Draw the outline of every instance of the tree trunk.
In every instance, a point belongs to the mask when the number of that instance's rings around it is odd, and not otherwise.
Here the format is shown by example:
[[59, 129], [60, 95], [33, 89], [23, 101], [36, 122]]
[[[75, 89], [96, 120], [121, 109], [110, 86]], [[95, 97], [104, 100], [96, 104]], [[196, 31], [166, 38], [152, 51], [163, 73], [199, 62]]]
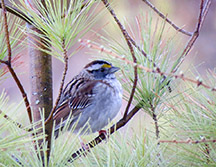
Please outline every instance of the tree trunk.
[[[35, 48], [29, 48], [30, 64], [30, 73], [31, 93], [31, 106], [33, 110], [33, 115], [34, 121], [38, 121], [41, 120], [40, 110], [38, 109], [44, 109], [45, 113], [45, 117], [46, 119], [49, 115], [49, 114], [52, 109], [53, 102], [52, 87], [52, 61], [51, 56]], [[29, 39], [31, 43], [34, 42], [38, 47], [42, 47], [37, 41]], [[29, 28], [37, 32], [37, 29], [32, 26]], [[35, 36], [33, 37], [42, 42], [41, 39], [37, 39], [39, 38]]]
[[[32, 47], [32, 43], [39, 48], [43, 48], [43, 40], [36, 36], [32, 34], [28, 37], [29, 43], [30, 69], [30, 73], [31, 95], [31, 105], [33, 113], [33, 121], [36, 122], [41, 120], [41, 111], [44, 111], [45, 121], [52, 109], [53, 105], [52, 81], [52, 57], [46, 53], [37, 49], [37, 47]], [[46, 141], [48, 142], [48, 146], [47, 150], [46, 155], [43, 154], [42, 152], [40, 153], [44, 161], [44, 157], [46, 156], [48, 161], [49, 159], [51, 140], [51, 138], [53, 122], [52, 120], [46, 124], [45, 128], [45, 132], [47, 136]], [[28, 24], [27, 23], [27, 27], [32, 30], [37, 32], [40, 33], [40, 31], [32, 25]], [[41, 146], [42, 140], [38, 142]], [[28, 0], [28, 3], [31, 3], [31, 0]], [[32, 7], [35, 4], [31, 4]]]
[[[52, 81], [52, 57], [49, 55], [41, 51], [36, 48], [31, 48], [30, 46], [29, 50], [30, 62], [30, 73], [31, 95], [31, 105], [33, 113], [33, 121], [36, 122], [41, 120], [41, 111], [44, 111], [45, 121], [47, 117], [48, 117], [53, 105]], [[43, 155], [43, 153], [41, 153], [41, 157], [47, 156], [47, 159], [49, 159], [50, 148], [51, 142], [51, 138], [53, 122], [49, 120], [49, 122], [45, 127], [45, 132], [47, 136], [48, 148], [47, 155]], [[34, 38], [29, 37], [29, 45], [33, 45], [31, 44], [34, 43], [39, 47], [43, 47], [36, 41], [38, 40], [43, 42], [42, 40], [35, 36], [34, 37]], [[37, 31], [39, 31], [31, 25], [28, 27], [32, 30]], [[43, 140], [42, 140], [38, 142], [41, 144]], [[33, 39], [37, 39], [37, 40], [33, 40]]]

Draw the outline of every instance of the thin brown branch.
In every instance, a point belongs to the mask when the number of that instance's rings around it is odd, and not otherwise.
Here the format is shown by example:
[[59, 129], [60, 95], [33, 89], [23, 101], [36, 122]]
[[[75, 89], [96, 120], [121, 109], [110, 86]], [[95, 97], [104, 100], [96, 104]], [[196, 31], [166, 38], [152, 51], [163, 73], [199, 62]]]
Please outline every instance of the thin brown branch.
[[159, 129], [158, 120], [157, 116], [155, 112], [155, 109], [151, 103], [150, 105], [151, 107], [152, 117], [154, 121], [155, 127], [156, 140], [157, 139], [161, 138], [160, 137], [160, 134], [159, 136], [160, 132]]
[[178, 69], [184, 60], [185, 57], [187, 56], [191, 49], [198, 37], [200, 32], [200, 30], [202, 26], [209, 9], [210, 3], [211, 5], [211, 0], [209, 0], [206, 4], [204, 9], [204, 0], [201, 0], [200, 6], [200, 10], [198, 19], [195, 30], [194, 30], [193, 34], [186, 45], [185, 48], [182, 53], [179, 59], [180, 59], [180, 61], [176, 67], [174, 68], [172, 72], [175, 73]]
[[55, 111], [58, 105], [63, 89], [64, 83], [68, 68], [68, 57], [66, 48], [65, 44], [65, 40], [63, 38], [62, 42], [62, 46], [64, 53], [64, 63], [65, 65], [62, 78], [61, 82], [58, 96], [54, 106], [52, 110], [53, 111], [51, 111], [49, 116], [45, 122], [45, 125], [52, 119], [54, 111]]
[[207, 0], [206, 4], [205, 2], [204, 8], [202, 14], [202, 18], [201, 24], [202, 26], [203, 22], [205, 19], [209, 10], [209, 8], [211, 4], [211, 0]]
[[8, 56], [8, 64], [10, 67], [11, 63], [11, 53], [12, 55], [10, 41], [8, 26], [7, 17], [7, 11], [5, 5], [4, 0], [2, 0], [2, 11], [4, 22], [3, 20], [4, 24], [4, 28], [6, 41]]
[[[151, 107], [150, 106], [152, 114], [152, 118], [154, 121], [155, 127], [155, 131], [156, 139], [159, 140], [160, 136], [160, 132], [158, 122], [158, 118], [156, 113], [155, 112], [155, 108], [152, 103], [150, 100], [149, 103]], [[157, 155], [157, 156], [160, 161], [161, 161], [161, 156], [159, 152]], [[158, 140], [157, 146], [159, 147], [160, 146], [160, 142]], [[159, 167], [159, 162], [158, 165]]]
[[120, 29], [126, 41], [131, 53], [133, 59], [134, 67], [134, 78], [133, 85], [130, 95], [125, 111], [123, 118], [126, 119], [127, 115], [128, 112], [134, 96], [136, 87], [137, 85], [138, 78], [137, 71], [137, 62], [134, 51], [132, 44], [130, 40], [129, 34], [128, 33], [117, 17], [114, 11], [111, 7], [108, 1], [106, 0], [101, 0], [104, 4], [110, 13], [113, 17]]
[[[32, 131], [34, 129], [29, 128], [25, 128], [23, 125], [18, 122], [17, 122], [12, 119], [7, 115], [5, 114], [0, 110], [0, 114], [2, 114], [5, 119], [11, 122], [16, 126], [19, 128], [28, 132]], [[8, 65], [7, 61], [0, 60], [0, 64], [1, 63]], [[28, 111], [29, 118], [31, 115], [30, 116]]]
[[207, 1], [204, 7], [203, 14], [202, 12], [203, 17], [202, 22], [204, 20], [209, 10], [209, 8], [211, 4], [211, 0], [207, 0]]
[[201, 140], [190, 140], [192, 139], [184, 140], [178, 140], [180, 141], [176, 140], [160, 140], [160, 143], [167, 143], [182, 144], [192, 144], [207, 143], [216, 143], [216, 139], [208, 140], [206, 140], [205, 138]]
[[139, 50], [142, 54], [149, 62], [153, 63], [153, 66], [156, 67], [158, 66], [148, 57], [148, 56], [145, 52], [145, 51], [140, 48], [129, 34], [128, 35], [128, 36], [131, 42], [134, 46], [135, 47]]
[[7, 61], [1, 60], [0, 58], [0, 63], [5, 64], [7, 65]]
[[196, 31], [199, 32], [200, 30], [202, 19], [204, 8], [203, 10], [204, 6], [204, 0], [201, 0], [200, 7], [200, 11], [197, 23], [196, 29], [195, 33]]
[[[5, 4], [5, 7], [7, 11], [8, 12], [18, 17], [24, 21], [29, 24], [32, 24], [32, 22], [24, 13], [17, 9], [13, 7], [9, 6]], [[2, 3], [0, 3], [0, 8], [2, 8]]]
[[2, 63], [6, 64], [11, 74], [19, 89], [23, 97], [23, 99], [25, 103], [27, 111], [29, 118], [31, 124], [32, 122], [32, 118], [30, 105], [26, 94], [24, 88], [21, 83], [13, 68], [12, 69], [11, 60], [11, 49], [9, 35], [7, 20], [6, 9], [4, 2], [4, 0], [2, 0], [2, 6], [4, 21], [4, 25], [5, 31], [6, 41], [8, 52], [8, 60], [6, 61], [2, 61], [1, 59], [1, 63]]
[[[131, 111], [130, 111], [126, 117], [127, 118], [123, 118], [120, 120], [118, 122], [108, 129], [109, 135], [113, 134], [116, 130], [117, 131], [128, 123], [136, 114], [141, 108], [140, 105], [135, 106]], [[94, 147], [100, 143], [107, 138], [106, 137], [102, 132], [101, 134], [87, 144], [90, 148], [93, 148]], [[85, 155], [85, 154], [87, 150], [83, 150], [83, 148], [81, 148], [78, 150], [74, 153], [73, 153], [71, 157], [68, 161], [71, 162], [83, 155]]]
[[181, 28], [180, 28], [176, 25], [169, 19], [163, 14], [154, 6], [147, 0], [141, 0], [144, 2], [154, 11], [162, 18], [168, 23], [175, 29], [180, 32], [188, 36], [192, 36], [192, 33], [191, 32], [187, 32], [187, 31]]
[[11, 66], [8, 66], [8, 68], [11, 74], [19, 89], [22, 95], [23, 99], [24, 100], [28, 115], [30, 122], [31, 124], [32, 122], [32, 114], [30, 106], [29, 101], [25, 92], [24, 88], [21, 83], [18, 77], [15, 72]]

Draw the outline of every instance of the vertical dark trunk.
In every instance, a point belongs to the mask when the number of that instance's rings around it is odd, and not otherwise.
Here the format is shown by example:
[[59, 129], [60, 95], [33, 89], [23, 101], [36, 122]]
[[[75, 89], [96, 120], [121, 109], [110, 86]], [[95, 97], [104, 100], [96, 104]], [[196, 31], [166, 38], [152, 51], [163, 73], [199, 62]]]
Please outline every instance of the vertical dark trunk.
[[[31, 93], [31, 104], [33, 111], [33, 113], [34, 121], [38, 121], [41, 120], [41, 116], [39, 110], [43, 108], [45, 112], [45, 118], [47, 118], [52, 108], [53, 103], [52, 88], [52, 61], [51, 56], [46, 53], [41, 51], [36, 48], [29, 48], [30, 64], [30, 73]], [[34, 42], [38, 47], [42, 48], [43, 46], [37, 42], [37, 41], [29, 39], [31, 40], [30, 43]], [[36, 31], [38, 30], [31, 26], [30, 29]], [[36, 37], [38, 41], [43, 42], [38, 37], [34, 36], [35, 39]]]
[[[31, 105], [33, 113], [33, 118], [34, 122], [40, 121], [41, 119], [41, 112], [43, 108], [44, 110], [44, 115], [46, 119], [48, 117], [53, 105], [52, 81], [52, 60], [51, 56], [46, 53], [41, 51], [36, 48], [31, 48], [30, 46], [29, 50], [30, 62], [30, 73], [31, 95]], [[47, 156], [47, 159], [49, 159], [51, 141], [52, 127], [52, 121], [48, 121], [50, 122], [45, 126], [45, 132], [47, 136], [46, 140], [48, 143], [48, 147], [46, 155], [41, 154], [42, 157]], [[32, 39], [32, 33], [30, 38], [29, 36], [29, 45], [31, 46], [33, 42], [37, 46], [41, 48], [42, 46], [43, 41], [37, 37], [35, 35]], [[28, 25], [29, 29], [36, 31], [39, 31], [31, 25]], [[42, 139], [39, 143], [40, 144], [42, 143]]]
[[[37, 49], [40, 48], [46, 49], [44, 45], [43, 39], [40, 38], [35, 35], [31, 34], [29, 38], [29, 42], [30, 48], [29, 47], [30, 65], [30, 72], [31, 94], [31, 104], [33, 112], [33, 120], [36, 122], [41, 120], [41, 114], [42, 108], [44, 111], [45, 121], [47, 117], [48, 118], [53, 106], [52, 80], [52, 57], [46, 53]], [[45, 125], [45, 129], [47, 146], [48, 147], [46, 153], [40, 152], [41, 155], [43, 159], [43, 165], [45, 165], [44, 157], [47, 157], [48, 163], [51, 149], [51, 141], [53, 121], [51, 120]], [[32, 25], [28, 25], [28, 28], [39, 33], [41, 33], [37, 28]], [[29, 6], [35, 7], [34, 3], [30, 0], [29, 0], [25, 2], [28, 3], [26, 4], [31, 3], [31, 5]], [[44, 0], [41, 0], [41, 2], [44, 6], [46, 8]], [[40, 146], [43, 141], [42, 139], [40, 142], [39, 140], [39, 144]], [[37, 47], [31, 47], [33, 42], [34, 46], [38, 46], [38, 48]]]

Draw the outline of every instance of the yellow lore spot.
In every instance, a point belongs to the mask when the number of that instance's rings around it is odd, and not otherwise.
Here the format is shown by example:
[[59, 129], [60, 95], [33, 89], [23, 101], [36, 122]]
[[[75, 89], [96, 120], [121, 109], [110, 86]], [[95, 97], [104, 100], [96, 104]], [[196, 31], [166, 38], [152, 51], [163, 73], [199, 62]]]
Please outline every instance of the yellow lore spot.
[[105, 68], [111, 68], [112, 66], [108, 64], [103, 64], [102, 67]]

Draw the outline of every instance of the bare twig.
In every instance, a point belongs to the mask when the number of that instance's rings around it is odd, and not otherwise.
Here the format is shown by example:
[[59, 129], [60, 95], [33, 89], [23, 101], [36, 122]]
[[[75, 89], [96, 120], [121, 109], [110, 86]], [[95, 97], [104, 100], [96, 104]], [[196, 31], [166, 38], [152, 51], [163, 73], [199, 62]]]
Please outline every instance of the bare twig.
[[[155, 129], [156, 139], [159, 140], [160, 136], [160, 132], [158, 122], [158, 118], [156, 113], [155, 112], [155, 108], [151, 102], [150, 103], [152, 113], [152, 117], [154, 121], [155, 127]], [[158, 160], [157, 166], [160, 166], [161, 158], [161, 154], [159, 153], [156, 155], [159, 161]], [[157, 146], [159, 150], [160, 144], [160, 143], [158, 140], [157, 145]]]
[[133, 47], [131, 43], [130, 38], [128, 33], [117, 17], [114, 11], [111, 7], [108, 1], [106, 0], [101, 0], [104, 4], [110, 13], [111, 14], [118, 25], [126, 41], [131, 53], [133, 60], [134, 74], [134, 78], [133, 85], [130, 95], [125, 111], [123, 118], [126, 119], [127, 114], [129, 110], [131, 104], [134, 96], [137, 83], [138, 79], [137, 70], [137, 62], [134, 51]]
[[22, 95], [23, 99], [24, 100], [28, 115], [30, 122], [31, 124], [32, 122], [32, 114], [28, 98], [26, 93], [25, 92], [24, 88], [21, 83], [18, 77], [15, 72], [11, 66], [8, 66], [10, 72], [20, 91]]
[[[204, 9], [202, 14], [203, 16], [202, 15], [203, 19], [202, 17], [202, 22], [204, 21], [207, 14], [208, 13], [211, 2], [211, 0], [207, 0], [206, 5], [205, 3]], [[202, 24], [203, 23], [201, 23], [201, 24]]]
[[173, 28], [182, 33], [188, 36], [192, 36], [192, 33], [191, 32], [187, 32], [187, 31], [181, 28], [180, 28], [176, 25], [163, 14], [154, 6], [147, 0], [141, 0], [144, 2], [152, 9], [154, 10], [152, 11], [155, 11], [161, 18], [165, 19], [165, 21], [169, 23]]
[[182, 144], [192, 144], [207, 143], [216, 143], [216, 139], [210, 140], [208, 140], [204, 138], [205, 139], [199, 140], [190, 140], [192, 139], [184, 140], [178, 140], [180, 141], [176, 140], [160, 140], [160, 143], [167, 143]]
[[196, 29], [195, 33], [196, 31], [199, 32], [200, 30], [202, 19], [204, 8], [204, 0], [201, 0], [200, 7], [200, 11], [197, 23]]
[[4, 0], [2, 0], [2, 10], [4, 22], [3, 20], [4, 24], [4, 26], [6, 41], [8, 56], [8, 64], [11, 65], [11, 53], [12, 55], [11, 50], [10, 40], [9, 33], [7, 19], [7, 11], [5, 5]]
[[[160, 132], [158, 123], [158, 119], [157, 115], [155, 111], [155, 107], [153, 105], [151, 101], [149, 101], [149, 104], [151, 107], [150, 106], [152, 114], [152, 118], [154, 121], [155, 129], [156, 139], [159, 140], [160, 136]], [[157, 155], [159, 161], [161, 161], [161, 156], [159, 152]], [[159, 147], [160, 146], [160, 142], [158, 140], [157, 146]], [[158, 161], [158, 166], [160, 166], [159, 163]]]
[[0, 63], [5, 64], [6, 64], [6, 61], [0, 59]]
[[148, 56], [145, 52], [145, 51], [140, 48], [129, 34], [128, 35], [128, 36], [131, 42], [134, 46], [135, 47], [139, 50], [142, 54], [149, 62], [153, 63], [153, 66], [156, 67], [158, 66], [148, 57]]
[[[110, 135], [114, 133], [114, 132], [118, 130], [127, 124], [130, 120], [141, 108], [139, 104], [133, 108], [127, 115], [125, 119], [124, 117], [111, 127], [108, 130], [108, 131]], [[97, 145], [102, 142], [102, 141], [106, 139], [106, 136], [102, 133], [90, 142], [87, 145], [91, 148], [95, 147]], [[67, 161], [71, 162], [77, 158], [85, 154], [86, 152], [87, 151], [82, 149], [84, 148], [80, 148], [79, 150], [72, 154], [71, 158]]]
[[52, 118], [53, 114], [57, 107], [60, 99], [64, 84], [65, 78], [67, 73], [68, 67], [68, 59], [67, 50], [65, 46], [65, 41], [63, 38], [62, 42], [62, 46], [64, 53], [64, 61], [65, 65], [63, 74], [61, 82], [58, 96], [54, 106], [49, 116], [45, 122], [45, 126]]
[[150, 103], [152, 113], [152, 117], [154, 121], [155, 127], [156, 140], [157, 139], [161, 138], [160, 137], [160, 133], [159, 128], [157, 115], [156, 115], [154, 106]]
[[[26, 23], [31, 24], [32, 24], [32, 22], [24, 13], [17, 9], [13, 7], [6, 5], [5, 4], [5, 8], [7, 11], [8, 12], [18, 17], [26, 22]], [[4, 8], [2, 6], [2, 3], [0, 3], [0, 8]]]
[[208, 11], [211, 3], [211, 0], [208, 0], [204, 8], [204, 0], [201, 0], [200, 6], [200, 10], [198, 19], [196, 27], [194, 32], [193, 33], [193, 34], [186, 45], [185, 48], [182, 53], [179, 59], [180, 59], [180, 61], [176, 67], [174, 68], [172, 72], [175, 73], [178, 69], [179, 67], [182, 63], [194, 44], [198, 37], [203, 23]]
[[6, 64], [11, 74], [19, 89], [23, 97], [23, 99], [25, 103], [28, 114], [28, 116], [31, 124], [32, 122], [32, 118], [30, 105], [26, 94], [24, 88], [21, 83], [13, 68], [12, 69], [11, 60], [11, 55], [12, 57], [10, 42], [8, 28], [7, 21], [6, 8], [4, 2], [4, 0], [2, 0], [2, 6], [4, 21], [4, 25], [6, 38], [6, 42], [8, 51], [8, 60], [6, 61], [1, 60], [1, 64], [2, 63]]

